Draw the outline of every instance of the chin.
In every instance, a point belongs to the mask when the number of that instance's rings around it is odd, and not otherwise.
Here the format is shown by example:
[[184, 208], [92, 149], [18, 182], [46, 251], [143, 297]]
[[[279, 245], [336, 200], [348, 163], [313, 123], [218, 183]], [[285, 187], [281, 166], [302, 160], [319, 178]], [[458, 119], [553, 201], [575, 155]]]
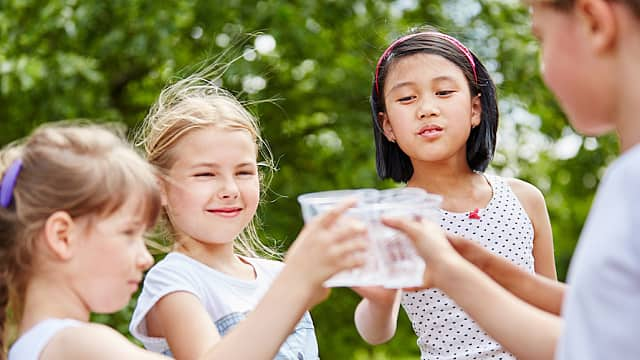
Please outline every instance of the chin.
[[604, 135], [611, 132], [615, 129], [615, 125], [611, 123], [604, 121], [599, 121], [592, 119], [583, 122], [577, 121], [572, 123], [575, 129], [581, 134], [585, 136], [589, 136], [594, 137]]
[[[108, 314], [117, 312], [124, 308], [130, 301], [131, 297], [127, 297], [127, 298], [120, 301], [112, 301], [109, 303], [105, 303], [99, 304], [92, 306], [91, 311], [95, 313], [102, 314]], [[107, 299], [112, 296], [106, 294], [105, 299]], [[114, 300], [113, 298], [109, 300]]]

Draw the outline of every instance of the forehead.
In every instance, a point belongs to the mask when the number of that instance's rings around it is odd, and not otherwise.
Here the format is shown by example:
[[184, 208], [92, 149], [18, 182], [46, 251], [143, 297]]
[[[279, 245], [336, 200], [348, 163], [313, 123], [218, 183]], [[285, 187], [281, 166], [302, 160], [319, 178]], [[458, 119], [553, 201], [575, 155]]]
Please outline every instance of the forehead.
[[230, 160], [240, 158], [244, 161], [251, 159], [255, 160], [257, 153], [257, 146], [251, 133], [247, 129], [224, 128], [216, 126], [210, 126], [202, 128], [191, 130], [181, 138], [175, 148], [178, 163], [179, 162], [198, 162], [204, 159], [215, 160]]
[[394, 83], [414, 80], [420, 78], [422, 79], [449, 78], [457, 80], [466, 81], [464, 74], [460, 68], [452, 62], [439, 55], [424, 53], [418, 53], [401, 57], [396, 59], [392, 62], [386, 75], [385, 82], [387, 86], [393, 86]]
[[116, 227], [128, 224], [136, 224], [142, 227], [150, 225], [149, 221], [152, 204], [150, 199], [143, 196], [141, 191], [131, 191], [126, 198], [124, 202], [120, 204], [116, 204], [105, 213], [98, 213], [86, 217], [88, 226], [101, 231], [113, 230]]

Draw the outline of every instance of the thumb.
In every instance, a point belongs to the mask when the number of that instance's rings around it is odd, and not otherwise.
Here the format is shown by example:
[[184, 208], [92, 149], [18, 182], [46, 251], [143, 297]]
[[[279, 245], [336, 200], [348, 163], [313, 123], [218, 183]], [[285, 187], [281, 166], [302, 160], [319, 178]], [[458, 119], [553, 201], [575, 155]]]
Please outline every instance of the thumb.
[[422, 227], [420, 222], [413, 220], [409, 220], [401, 218], [391, 217], [384, 217], [381, 219], [383, 224], [392, 228], [400, 231], [406, 234], [412, 241], [417, 242], [422, 235], [423, 231]]

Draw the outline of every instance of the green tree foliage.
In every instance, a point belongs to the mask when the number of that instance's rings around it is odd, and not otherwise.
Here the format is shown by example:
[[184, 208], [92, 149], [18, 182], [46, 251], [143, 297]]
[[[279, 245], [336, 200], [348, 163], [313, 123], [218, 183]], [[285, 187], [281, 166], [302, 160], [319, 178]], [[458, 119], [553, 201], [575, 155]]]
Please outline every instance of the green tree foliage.
[[[280, 166], [260, 211], [265, 238], [288, 246], [303, 224], [295, 197], [304, 192], [357, 187], [393, 187], [391, 182], [380, 182], [375, 175], [374, 150], [368, 101], [374, 64], [388, 42], [414, 26], [429, 24], [458, 37], [477, 53], [494, 75], [501, 100], [501, 126], [496, 157], [490, 171], [523, 178], [538, 186], [545, 193], [553, 226], [559, 275], [562, 280], [600, 177], [618, 149], [614, 138], [586, 139], [572, 132], [560, 108], [539, 77], [538, 46], [530, 35], [528, 13], [517, 1], [425, 0], [392, 1], [373, 0], [281, 1], [130, 0], [92, 1], [60, 0], [0, 0], [0, 145], [27, 134], [37, 124], [61, 119], [87, 118], [99, 121], [120, 121], [135, 129], [162, 87], [177, 76], [193, 71], [225, 51], [238, 58], [224, 74], [222, 85], [237, 94], [243, 100], [256, 103], [250, 107], [261, 119], [263, 131]], [[416, 358], [419, 354], [410, 324], [403, 313], [396, 337], [386, 345], [371, 348], [358, 337], [353, 324], [353, 311], [359, 298], [348, 289], [335, 289], [330, 299], [313, 310], [322, 356], [327, 359]], [[95, 315], [96, 320], [110, 324], [125, 334], [133, 304], [116, 315]]]

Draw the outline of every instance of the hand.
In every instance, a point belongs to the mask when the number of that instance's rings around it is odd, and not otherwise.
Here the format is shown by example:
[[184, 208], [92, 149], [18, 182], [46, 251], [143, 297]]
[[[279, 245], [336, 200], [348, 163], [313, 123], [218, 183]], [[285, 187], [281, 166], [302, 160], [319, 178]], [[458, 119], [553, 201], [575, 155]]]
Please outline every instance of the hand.
[[399, 289], [392, 289], [386, 288], [379, 286], [368, 286], [366, 287], [352, 287], [352, 290], [359, 294], [362, 297], [372, 302], [383, 305], [393, 304], [400, 291]]
[[471, 240], [466, 239], [462, 237], [450, 234], [446, 234], [449, 241], [456, 251], [463, 257], [484, 272], [486, 272], [488, 267], [495, 262], [508, 262], [503, 258], [492, 253], [481, 245]]
[[313, 301], [313, 306], [326, 297], [330, 291], [322, 287], [323, 283], [332, 276], [341, 271], [354, 268], [363, 265], [365, 260], [363, 256], [368, 244], [366, 240], [366, 228], [362, 222], [343, 216], [346, 211], [356, 203], [353, 199], [342, 203], [332, 210], [318, 216], [306, 224], [289, 250], [285, 259], [287, 266], [295, 269], [303, 277], [302, 281], [308, 282], [317, 292]]
[[[441, 267], [446, 268], [449, 259], [460, 259], [460, 256], [448, 240], [445, 232], [436, 224], [427, 220], [414, 220], [395, 218], [383, 218], [383, 223], [388, 226], [404, 233], [413, 241], [418, 253], [425, 261], [426, 267], [423, 286], [426, 288], [437, 286], [438, 271], [447, 271]], [[405, 290], [419, 290], [423, 288], [413, 288]]]

